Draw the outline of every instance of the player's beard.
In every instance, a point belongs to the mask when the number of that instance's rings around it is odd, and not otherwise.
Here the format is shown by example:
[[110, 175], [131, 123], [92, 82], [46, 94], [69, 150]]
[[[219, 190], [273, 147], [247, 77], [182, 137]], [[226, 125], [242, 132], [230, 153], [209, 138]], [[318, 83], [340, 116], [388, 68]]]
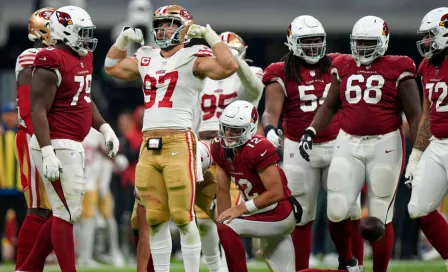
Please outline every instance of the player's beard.
[[429, 63], [436, 66], [440, 66], [444, 61], [446, 57], [448, 54], [448, 48], [446, 48], [435, 54], [429, 59]]

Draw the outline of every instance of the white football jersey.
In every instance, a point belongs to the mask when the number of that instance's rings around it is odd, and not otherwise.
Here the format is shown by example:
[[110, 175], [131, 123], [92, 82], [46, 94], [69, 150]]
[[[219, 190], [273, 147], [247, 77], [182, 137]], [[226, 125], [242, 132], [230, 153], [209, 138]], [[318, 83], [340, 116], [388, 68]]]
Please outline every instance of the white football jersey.
[[[34, 62], [35, 58], [35, 57], [40, 50], [40, 48], [30, 48], [25, 50], [17, 57], [15, 69], [16, 80], [18, 80], [18, 76], [19, 74], [24, 68], [32, 66]], [[26, 127], [25, 121], [21, 119], [19, 109], [18, 107], [18, 117], [19, 123], [21, 126]], [[18, 98], [16, 102], [18, 105], [19, 103]]]
[[17, 59], [15, 68], [16, 80], [18, 79], [18, 76], [20, 72], [21, 71], [26, 67], [31, 66], [33, 65], [35, 58], [35, 57], [40, 50], [42, 48], [29, 48], [22, 52]]
[[[201, 107], [201, 114], [199, 128], [199, 132], [204, 131], [217, 131], [219, 128], [219, 118], [225, 107], [235, 100], [244, 100], [250, 102], [257, 108], [261, 96], [256, 97], [252, 96], [247, 92], [245, 91], [240, 79], [236, 72], [229, 77], [223, 80], [217, 80], [207, 79], [205, 83], [204, 88], [201, 93], [200, 99]], [[250, 66], [251, 69], [261, 80], [263, 72], [262, 68]]]
[[181, 49], [169, 58], [163, 58], [159, 49], [146, 46], [140, 48], [135, 55], [138, 61], [139, 72], [143, 81], [143, 88], [145, 105], [145, 109], [143, 125], [143, 131], [157, 129], [188, 129], [193, 127], [193, 121], [197, 113], [197, 109], [199, 101], [199, 95], [203, 88], [205, 80], [195, 77], [193, 73], [193, 66], [197, 57], [204, 57], [213, 56], [212, 52], [208, 47], [201, 45]]
[[86, 176], [86, 177], [91, 176], [96, 176], [96, 172], [101, 168], [101, 155], [99, 150], [105, 143], [103, 135], [99, 132], [93, 128], [91, 128], [88, 134], [82, 143], [85, 151]]

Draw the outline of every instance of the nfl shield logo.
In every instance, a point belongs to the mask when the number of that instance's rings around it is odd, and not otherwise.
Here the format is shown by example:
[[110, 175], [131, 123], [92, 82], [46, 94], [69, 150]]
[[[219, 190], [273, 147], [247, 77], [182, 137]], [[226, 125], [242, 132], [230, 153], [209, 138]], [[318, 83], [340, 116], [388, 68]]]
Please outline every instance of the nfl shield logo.
[[316, 74], [315, 71], [310, 71], [310, 74], [313, 78]]
[[84, 68], [84, 66], [83, 62], [80, 62], [81, 69], [82, 68]]

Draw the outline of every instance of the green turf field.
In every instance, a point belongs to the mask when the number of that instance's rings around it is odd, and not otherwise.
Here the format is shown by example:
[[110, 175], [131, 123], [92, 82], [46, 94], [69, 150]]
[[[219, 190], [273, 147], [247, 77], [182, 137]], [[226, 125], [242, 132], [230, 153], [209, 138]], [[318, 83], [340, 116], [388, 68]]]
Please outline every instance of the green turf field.
[[[413, 262], [396, 261], [392, 261], [389, 267], [388, 272], [441, 272], [446, 271], [445, 264], [441, 261], [421, 262], [411, 261]], [[123, 268], [116, 268], [106, 266], [94, 269], [83, 269], [79, 267], [77, 270], [79, 272], [113, 272], [117, 271], [124, 272], [132, 272], [136, 271], [135, 267]], [[267, 272], [268, 270], [263, 262], [257, 262], [249, 266], [249, 271], [258, 272]], [[175, 272], [179, 272], [184, 271], [182, 263], [176, 262], [171, 264], [171, 271]], [[14, 266], [10, 265], [4, 265], [0, 267], [0, 272], [14, 272]], [[60, 271], [58, 267], [53, 266], [45, 269], [44, 272], [55, 272]], [[371, 263], [372, 262], [368, 262], [366, 266], [368, 272], [372, 272]], [[208, 271], [204, 265], [203, 268], [199, 271], [204, 272]]]

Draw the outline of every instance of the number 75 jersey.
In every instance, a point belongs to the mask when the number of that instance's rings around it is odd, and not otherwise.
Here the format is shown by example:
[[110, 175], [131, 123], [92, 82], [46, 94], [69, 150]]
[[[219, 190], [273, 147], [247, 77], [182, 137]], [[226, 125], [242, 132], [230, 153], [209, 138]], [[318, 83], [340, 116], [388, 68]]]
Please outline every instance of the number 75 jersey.
[[147, 130], [168, 128], [173, 129], [187, 129], [193, 127], [193, 120], [196, 118], [199, 99], [199, 95], [204, 85], [204, 79], [197, 78], [193, 73], [193, 67], [197, 57], [212, 57], [213, 53], [208, 47], [200, 45], [181, 49], [172, 56], [168, 58], [162, 57], [160, 49], [156, 49], [149, 46], [142, 47], [135, 53], [138, 63], [139, 72], [143, 81], [144, 104], [145, 108], [143, 126], [143, 131]]
[[428, 99], [430, 103], [430, 129], [433, 136], [439, 139], [448, 138], [448, 101], [447, 97], [448, 91], [448, 61], [445, 60], [439, 67], [437, 67], [429, 63], [426, 58], [421, 63], [417, 72], [421, 77], [424, 93], [424, 94]]
[[360, 136], [385, 134], [396, 130], [400, 128], [402, 123], [400, 98], [399, 98], [398, 87], [400, 83], [408, 79], [415, 77], [415, 64], [413, 60], [405, 56], [384, 56], [377, 59], [369, 65], [362, 65], [358, 66], [351, 55], [339, 55], [332, 63], [332, 73], [337, 76], [340, 83], [341, 117], [341, 129], [350, 134]]

